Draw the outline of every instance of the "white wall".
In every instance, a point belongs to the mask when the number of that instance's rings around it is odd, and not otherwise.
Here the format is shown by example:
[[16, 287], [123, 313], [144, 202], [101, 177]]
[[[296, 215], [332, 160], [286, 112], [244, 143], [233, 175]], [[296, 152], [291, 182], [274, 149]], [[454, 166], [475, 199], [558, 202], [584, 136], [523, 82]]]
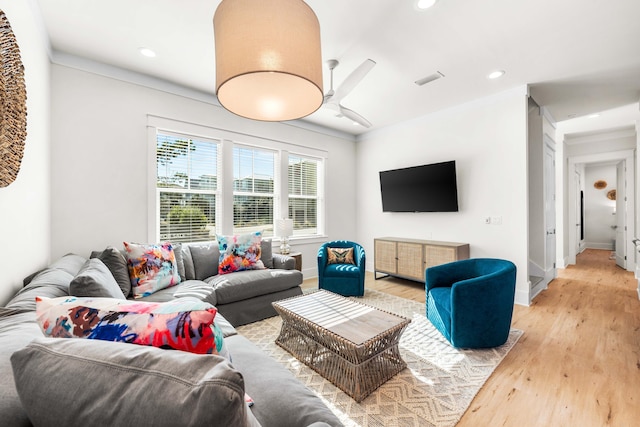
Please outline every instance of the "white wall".
[[[613, 214], [616, 204], [615, 200], [611, 200], [606, 197], [608, 191], [616, 188], [616, 177], [617, 173], [615, 164], [607, 165], [586, 165], [585, 170], [585, 244], [587, 248], [614, 250], [615, 230], [611, 227], [616, 224], [616, 216]], [[607, 184], [606, 188], [602, 189], [596, 189], [593, 184], [599, 180], [604, 180]]]
[[[236, 116], [211, 102], [191, 98], [62, 65], [52, 65], [52, 255], [58, 256], [71, 251], [88, 257], [91, 250], [102, 249], [108, 245], [121, 246], [123, 240], [143, 242], [152, 241], [153, 237], [148, 235], [148, 161], [150, 150], [154, 150], [147, 140], [147, 115], [150, 114], [215, 128], [219, 128], [324, 150], [328, 152], [326, 180], [327, 239], [341, 238], [356, 239], [355, 143], [353, 139], [332, 136], [285, 124], [250, 121]], [[305, 277], [315, 275], [318, 240], [292, 241], [292, 251], [302, 251]]]
[[8, 186], [0, 189], [0, 270], [2, 274], [0, 285], [0, 305], [4, 305], [22, 285], [22, 279], [38, 269], [46, 265], [49, 260], [50, 217], [49, 210], [49, 158], [50, 154], [49, 123], [49, 68], [48, 47], [42, 34], [38, 19], [32, 14], [31, 1], [0, 0], [0, 8], [4, 11], [16, 37], [25, 71], [25, 80], [27, 95], [27, 135], [22, 163], [16, 180]]
[[[373, 270], [373, 240], [377, 237], [387, 236], [438, 240], [470, 243], [471, 257], [494, 257], [512, 260], [518, 268], [516, 302], [523, 304], [529, 304], [529, 287], [527, 269], [528, 194], [527, 187], [527, 100], [525, 88], [518, 89], [420, 118], [363, 136], [358, 142], [357, 157], [358, 209], [358, 239], [369, 255], [368, 269]], [[382, 213], [378, 171], [443, 161], [456, 160], [460, 212], [454, 213]], [[485, 216], [502, 216], [502, 225], [484, 225]]]

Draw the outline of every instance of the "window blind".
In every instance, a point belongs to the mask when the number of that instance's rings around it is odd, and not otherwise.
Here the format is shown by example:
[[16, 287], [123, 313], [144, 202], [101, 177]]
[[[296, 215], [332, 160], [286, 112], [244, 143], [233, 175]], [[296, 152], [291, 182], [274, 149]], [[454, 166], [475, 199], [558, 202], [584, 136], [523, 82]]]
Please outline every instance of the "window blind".
[[158, 219], [160, 240], [176, 243], [208, 240], [215, 236], [216, 214], [216, 201], [218, 194], [218, 160], [219, 142], [211, 140], [199, 139], [177, 134], [158, 133], [156, 149], [157, 173]]
[[320, 160], [298, 156], [290, 154], [288, 160], [288, 216], [293, 219], [294, 235], [313, 235], [318, 233], [318, 169], [320, 165]]
[[258, 148], [235, 145], [233, 151], [233, 186], [234, 190], [233, 205], [234, 234], [242, 234], [247, 232], [262, 231], [264, 236], [273, 236], [275, 172], [275, 152]]

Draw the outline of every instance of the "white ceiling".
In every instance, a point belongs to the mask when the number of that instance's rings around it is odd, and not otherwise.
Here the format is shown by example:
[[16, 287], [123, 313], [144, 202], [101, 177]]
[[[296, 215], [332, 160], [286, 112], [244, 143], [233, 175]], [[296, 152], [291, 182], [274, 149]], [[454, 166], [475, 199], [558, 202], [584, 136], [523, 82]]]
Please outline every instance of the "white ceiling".
[[[639, 119], [638, 102], [640, 98], [640, 0], [440, 0], [431, 10], [417, 11], [413, 0], [306, 0], [318, 17], [321, 27], [323, 60], [338, 59], [341, 63], [335, 71], [335, 86], [339, 85], [347, 75], [368, 57], [378, 64], [342, 102], [344, 106], [356, 111], [373, 123], [372, 129], [363, 128], [323, 108], [303, 120], [356, 135], [528, 84], [535, 100], [547, 109], [558, 122], [598, 112], [605, 118], [624, 107], [627, 114], [615, 126], [631, 126]], [[212, 19], [220, 0], [38, 0], [55, 59], [61, 52], [148, 75], [211, 94], [215, 92], [215, 72]], [[438, 70], [446, 77], [420, 87], [413, 82]], [[157, 57], [149, 60], [138, 53], [139, 47], [149, 47], [157, 52]], [[496, 69], [506, 70], [505, 77], [489, 81], [485, 75]], [[329, 89], [329, 72], [325, 66], [324, 80], [325, 92]]]

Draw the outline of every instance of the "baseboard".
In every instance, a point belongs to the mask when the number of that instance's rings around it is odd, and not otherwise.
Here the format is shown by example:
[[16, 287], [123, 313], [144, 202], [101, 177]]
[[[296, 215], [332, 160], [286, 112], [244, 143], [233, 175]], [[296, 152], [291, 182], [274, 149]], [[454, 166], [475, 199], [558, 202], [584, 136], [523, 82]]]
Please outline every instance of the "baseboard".
[[610, 250], [614, 250], [614, 246], [612, 243], [592, 242], [586, 242], [585, 244], [585, 248], [592, 249]]
[[[529, 297], [530, 292], [525, 291], [516, 289], [515, 298], [514, 302], [519, 305], [528, 306], [526, 307], [530, 306], [530, 302]], [[527, 282], [530, 288], [531, 284], [528, 280], [527, 281]]]

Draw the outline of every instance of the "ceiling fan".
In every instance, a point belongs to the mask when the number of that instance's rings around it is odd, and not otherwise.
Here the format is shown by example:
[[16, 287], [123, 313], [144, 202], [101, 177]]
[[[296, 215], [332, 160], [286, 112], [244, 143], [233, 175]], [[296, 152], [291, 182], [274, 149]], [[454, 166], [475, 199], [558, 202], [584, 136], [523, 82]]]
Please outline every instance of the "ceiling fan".
[[334, 92], [333, 85], [333, 71], [339, 64], [338, 60], [332, 59], [327, 61], [328, 66], [331, 74], [330, 85], [330, 89], [324, 97], [323, 105], [337, 112], [339, 117], [345, 116], [354, 122], [367, 128], [371, 127], [371, 123], [359, 114], [352, 110], [341, 105], [341, 100], [349, 94], [355, 87], [369, 72], [376, 64], [373, 60], [367, 59], [347, 77], [339, 87]]

